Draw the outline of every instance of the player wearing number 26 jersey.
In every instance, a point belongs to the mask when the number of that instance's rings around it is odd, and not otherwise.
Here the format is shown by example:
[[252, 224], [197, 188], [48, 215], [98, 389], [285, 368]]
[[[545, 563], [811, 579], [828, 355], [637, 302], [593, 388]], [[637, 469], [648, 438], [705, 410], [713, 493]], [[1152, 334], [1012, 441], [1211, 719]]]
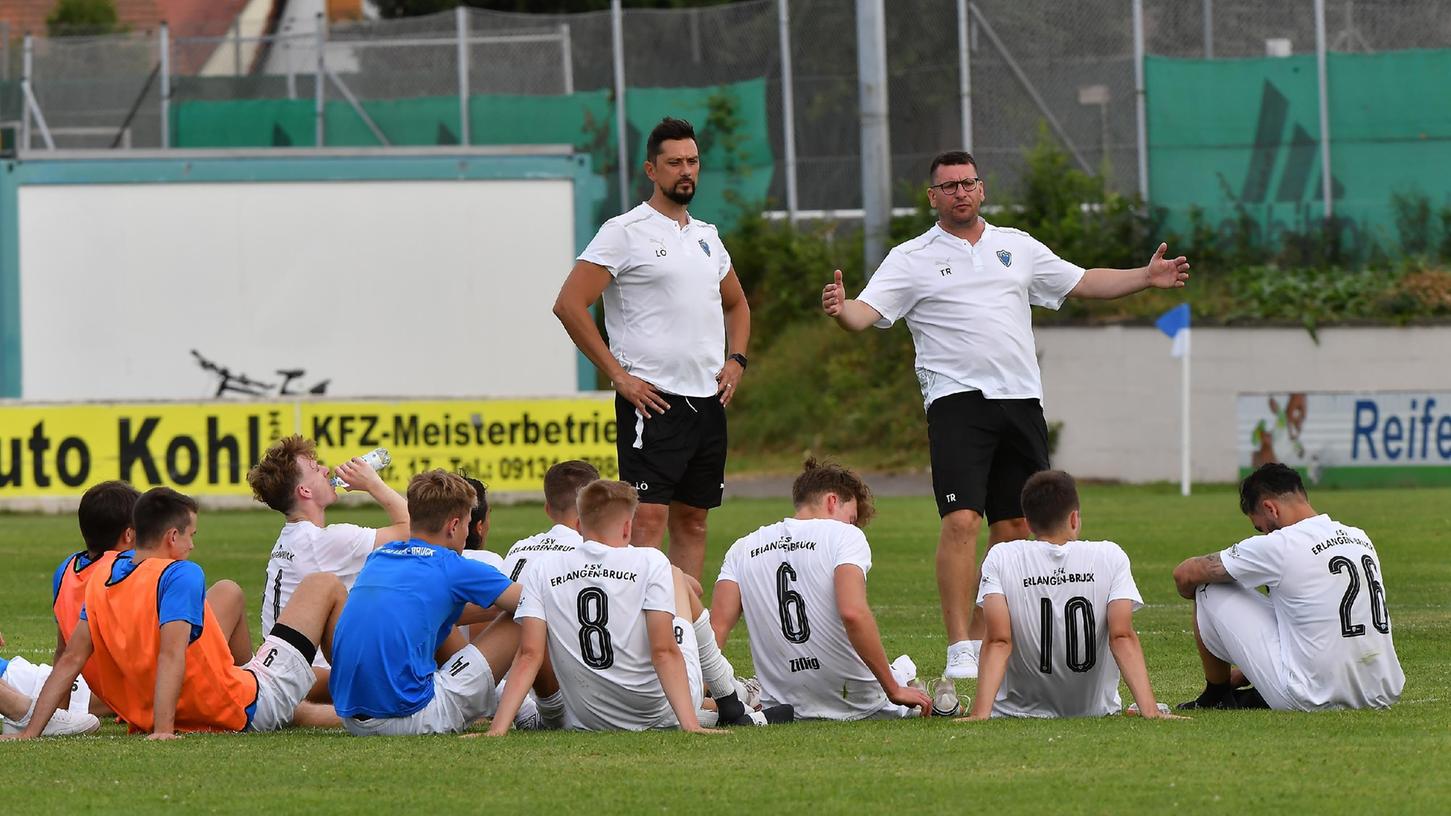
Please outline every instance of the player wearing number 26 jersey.
[[978, 604], [982, 607], [987, 631], [979, 671], [978, 694], [970, 718], [1103, 716], [1120, 712], [1119, 682], [1122, 675], [1144, 717], [1161, 715], [1149, 684], [1141, 647], [1132, 625], [1132, 613], [1143, 605], [1125, 552], [1114, 542], [1080, 540], [1079, 498], [1073, 478], [1063, 471], [1042, 471], [1028, 478], [1020, 495], [1025, 518], [1036, 539], [1002, 542], [991, 548], [982, 565]]
[[[1241, 486], [1241, 508], [1261, 535], [1249, 538], [1225, 550], [1185, 561], [1174, 572], [1181, 595], [1196, 602], [1196, 628], [1208, 687], [1192, 707], [1234, 707], [1238, 700], [1228, 692], [1231, 664], [1238, 667], [1270, 708], [1303, 711], [1338, 708], [1386, 708], [1398, 700], [1406, 682], [1394, 648], [1385, 586], [1377, 550], [1364, 530], [1337, 522], [1311, 508], [1298, 472], [1273, 462], [1252, 473]], [[1254, 590], [1266, 586], [1268, 596]]]

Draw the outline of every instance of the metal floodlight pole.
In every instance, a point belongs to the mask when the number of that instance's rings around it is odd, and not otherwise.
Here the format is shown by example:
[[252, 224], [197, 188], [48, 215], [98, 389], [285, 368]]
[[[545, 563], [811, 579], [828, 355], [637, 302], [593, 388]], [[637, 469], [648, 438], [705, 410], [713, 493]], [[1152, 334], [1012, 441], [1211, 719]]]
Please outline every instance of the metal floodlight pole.
[[973, 150], [969, 26], [969, 15], [966, 0], [957, 0], [957, 29], [959, 53], [959, 89], [962, 149], [970, 154]]
[[1143, 202], [1149, 202], [1148, 152], [1147, 141], [1145, 76], [1144, 66], [1145, 46], [1143, 15], [1143, 0], [1133, 0], [1132, 13], [1136, 124], [1136, 145], [1139, 195]]
[[569, 23], [561, 23], [559, 27], [559, 33], [561, 44], [561, 56], [564, 94], [571, 96], [574, 92], [571, 27]]
[[1213, 40], [1214, 42], [1213, 27], [1213, 0], [1203, 0], [1203, 47], [1205, 59], [1212, 59], [1214, 55]]
[[890, 154], [884, 0], [856, 0], [860, 113], [861, 164], [864, 238], [864, 268], [870, 274], [886, 255], [886, 242], [890, 218]]
[[1327, 222], [1333, 219], [1333, 190], [1331, 168], [1331, 154], [1328, 88], [1327, 50], [1325, 11], [1325, 0], [1314, 0], [1315, 21], [1320, 141], [1322, 194], [1324, 205], [1324, 218]]
[[160, 24], [158, 34], [159, 44], [160, 145], [162, 149], [170, 149], [170, 113], [171, 91], [170, 41], [168, 24], [164, 21]]
[[796, 142], [795, 136], [793, 74], [791, 51], [789, 0], [777, 0], [778, 12], [778, 36], [781, 61], [782, 105], [782, 120], [786, 178], [786, 201], [789, 222], [795, 223], [799, 207], [798, 190]]
[[621, 0], [611, 0], [612, 45], [614, 69], [615, 105], [617, 140], [617, 151], [620, 213], [627, 212], [630, 192], [629, 171], [628, 129], [626, 119], [626, 89], [622, 9]]
[[314, 102], [315, 132], [315, 146], [320, 148], [325, 146], [325, 84], [326, 68], [325, 55], [327, 35], [325, 14], [319, 12], [316, 16], [315, 46], [316, 51]]
[[460, 142], [464, 145], [471, 145], [470, 118], [470, 91], [469, 76], [470, 70], [468, 10], [461, 3], [456, 9], [457, 53], [458, 87], [460, 130]]

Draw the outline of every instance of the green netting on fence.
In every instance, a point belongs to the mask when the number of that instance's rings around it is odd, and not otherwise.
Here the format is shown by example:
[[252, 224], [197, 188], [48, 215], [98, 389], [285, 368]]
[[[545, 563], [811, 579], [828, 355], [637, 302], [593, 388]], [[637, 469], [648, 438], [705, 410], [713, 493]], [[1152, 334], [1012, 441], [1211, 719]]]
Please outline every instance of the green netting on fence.
[[[1184, 229], [1191, 208], [1199, 207], [1213, 224], [1230, 221], [1242, 207], [1258, 225], [1267, 247], [1286, 231], [1303, 231], [1324, 217], [1315, 55], [1236, 60], [1190, 60], [1149, 57], [1146, 72], [1151, 201], [1167, 210], [1171, 226]], [[1434, 209], [1451, 203], [1451, 50], [1327, 55], [1333, 213], [1343, 220], [1351, 246], [1394, 248], [1403, 244], [1393, 200], [1396, 196], [1424, 197]]]
[[[764, 79], [704, 88], [632, 88], [626, 97], [626, 116], [632, 164], [631, 202], [649, 196], [649, 183], [641, 169], [647, 133], [665, 114], [687, 119], [697, 125], [705, 176], [692, 210], [698, 217], [727, 226], [734, 220], [736, 202], [762, 202], [767, 195], [774, 165], [769, 139]], [[600, 214], [604, 218], [618, 209], [617, 143], [613, 100], [606, 90], [558, 96], [479, 95], [470, 98], [470, 143], [477, 145], [522, 144], [568, 144], [592, 157], [592, 165], [610, 187]], [[314, 103], [308, 99], [183, 101], [172, 105], [172, 145], [189, 148], [304, 147], [315, 145]], [[391, 145], [407, 146], [460, 144], [462, 135], [459, 105], [456, 97], [426, 97], [409, 99], [365, 101], [361, 106]], [[345, 100], [328, 101], [323, 112], [327, 147], [377, 146], [381, 143], [367, 123]]]

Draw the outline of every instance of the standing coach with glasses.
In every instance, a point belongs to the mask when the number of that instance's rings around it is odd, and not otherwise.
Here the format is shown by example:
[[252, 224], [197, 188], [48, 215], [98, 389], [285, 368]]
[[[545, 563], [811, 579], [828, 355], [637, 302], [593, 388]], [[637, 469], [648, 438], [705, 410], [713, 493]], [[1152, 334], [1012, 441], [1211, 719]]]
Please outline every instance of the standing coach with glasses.
[[[576, 345], [609, 378], [616, 392], [617, 446], [620, 478], [636, 487], [639, 499], [630, 545], [660, 548], [668, 525], [670, 562], [698, 581], [703, 571], [708, 510], [722, 503], [727, 439], [725, 408], [734, 396], [747, 364], [750, 312], [743, 290], [715, 226], [692, 217], [687, 211], [701, 170], [699, 151], [691, 124], [667, 116], [648, 135], [644, 171], [655, 187], [649, 200], [606, 222], [580, 256], [559, 293], [553, 310]], [[608, 346], [588, 309], [603, 294]]]
[[1167, 244], [1161, 244], [1144, 267], [1128, 270], [1083, 268], [1062, 259], [1024, 231], [990, 225], [979, 215], [986, 191], [972, 155], [957, 150], [934, 157], [929, 170], [928, 198], [939, 219], [925, 234], [893, 248], [856, 300], [846, 299], [840, 270], [822, 292], [822, 309], [844, 329], [855, 332], [873, 326], [885, 329], [904, 317], [915, 341], [917, 375], [927, 414], [933, 489], [942, 522], [936, 560], [937, 582], [948, 639], [946, 677], [957, 679], [975, 677], [984, 626], [981, 616], [971, 614], [977, 593], [976, 543], [984, 514], [989, 520], [989, 544], [1029, 537], [1019, 497], [1027, 477], [1049, 467], [1048, 435], [1041, 404], [1043, 394], [1032, 331], [1030, 305], [1058, 309], [1067, 296], [1109, 300], [1146, 289], [1183, 287], [1189, 276], [1185, 257], [1166, 259]]

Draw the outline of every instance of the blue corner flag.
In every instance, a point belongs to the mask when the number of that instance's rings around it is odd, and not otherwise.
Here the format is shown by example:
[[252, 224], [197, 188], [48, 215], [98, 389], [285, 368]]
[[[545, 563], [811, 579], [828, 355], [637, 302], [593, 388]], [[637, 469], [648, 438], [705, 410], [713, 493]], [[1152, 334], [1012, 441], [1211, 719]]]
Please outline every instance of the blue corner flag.
[[1155, 324], [1157, 328], [1174, 341], [1171, 350], [1171, 356], [1178, 358], [1184, 356], [1188, 347], [1190, 323], [1190, 308], [1188, 303], [1182, 303], [1158, 317]]

